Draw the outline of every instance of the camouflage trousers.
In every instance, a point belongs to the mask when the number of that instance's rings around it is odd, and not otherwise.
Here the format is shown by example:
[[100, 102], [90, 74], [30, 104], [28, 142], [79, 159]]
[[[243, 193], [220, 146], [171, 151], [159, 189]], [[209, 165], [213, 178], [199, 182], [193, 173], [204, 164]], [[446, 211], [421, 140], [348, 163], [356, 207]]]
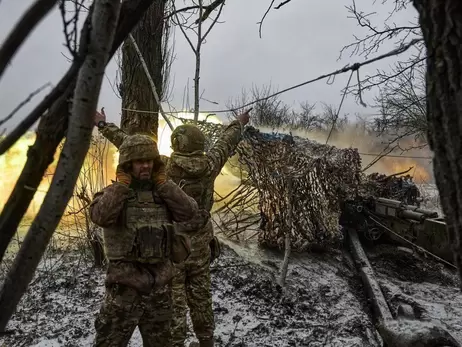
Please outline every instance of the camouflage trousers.
[[210, 249], [208, 245], [199, 250], [195, 249], [185, 263], [175, 266], [175, 273], [172, 284], [173, 306], [172, 335], [172, 345], [175, 347], [183, 347], [187, 332], [186, 316], [188, 305], [190, 310], [190, 315], [193, 325], [195, 334], [199, 341], [204, 340], [212, 339], [215, 327], [212, 303], [210, 271]]
[[172, 309], [171, 286], [167, 285], [153, 291], [148, 295], [140, 295], [135, 289], [122, 285], [112, 285], [106, 289], [106, 294], [101, 308], [95, 323], [96, 335], [94, 347], [123, 347], [127, 346], [136, 327], [138, 327], [142, 337], [144, 347], [167, 347], [171, 346], [171, 335], [170, 331], [172, 316]]

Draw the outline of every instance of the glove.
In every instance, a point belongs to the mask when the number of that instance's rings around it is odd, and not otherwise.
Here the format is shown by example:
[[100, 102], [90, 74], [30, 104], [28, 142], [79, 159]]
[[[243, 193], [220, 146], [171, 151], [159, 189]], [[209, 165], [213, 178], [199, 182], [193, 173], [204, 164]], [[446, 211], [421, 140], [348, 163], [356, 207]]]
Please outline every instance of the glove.
[[132, 179], [130, 174], [126, 173], [120, 165], [118, 165], [116, 171], [116, 181], [127, 186], [131, 185], [130, 184]]
[[158, 185], [160, 185], [166, 182], [168, 177], [167, 178], [166, 168], [165, 164], [159, 159], [157, 163], [155, 164], [156, 168], [153, 173], [153, 181]]

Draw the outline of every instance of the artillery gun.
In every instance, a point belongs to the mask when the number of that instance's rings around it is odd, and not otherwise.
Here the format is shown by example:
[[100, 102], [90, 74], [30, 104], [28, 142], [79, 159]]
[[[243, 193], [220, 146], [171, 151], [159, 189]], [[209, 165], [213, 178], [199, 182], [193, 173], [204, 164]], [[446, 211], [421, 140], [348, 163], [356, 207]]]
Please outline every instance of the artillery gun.
[[417, 250], [431, 255], [447, 265], [453, 266], [451, 249], [447, 239], [445, 219], [440, 217], [437, 212], [423, 209], [417, 206], [409, 205], [397, 200], [370, 197], [365, 199], [359, 198], [344, 202], [342, 208], [339, 224], [344, 228], [347, 242], [361, 276], [366, 294], [372, 307], [377, 324], [377, 328], [384, 342], [384, 346], [391, 347], [409, 347], [460, 346], [459, 342], [447, 331], [443, 328], [430, 322], [424, 322], [399, 316], [395, 319], [392, 315], [388, 304], [383, 294], [373, 269], [361, 244], [361, 239], [370, 242], [389, 242], [411, 246]]
[[340, 225], [346, 227], [354, 228], [358, 232], [360, 239], [374, 243], [383, 242], [387, 242], [414, 248], [418, 252], [423, 252], [431, 255], [445, 263], [453, 263], [453, 256], [447, 235], [444, 217], [440, 217], [437, 212], [424, 209], [417, 206], [408, 205], [401, 201], [384, 198], [375, 198], [371, 197], [369, 198], [352, 200], [344, 202], [342, 208], [342, 213], [340, 217]]

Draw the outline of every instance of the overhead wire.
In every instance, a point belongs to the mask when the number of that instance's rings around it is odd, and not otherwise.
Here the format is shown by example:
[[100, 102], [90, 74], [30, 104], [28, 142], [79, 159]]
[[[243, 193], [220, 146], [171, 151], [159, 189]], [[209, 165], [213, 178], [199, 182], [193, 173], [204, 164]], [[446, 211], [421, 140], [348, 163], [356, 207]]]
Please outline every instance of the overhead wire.
[[[352, 65], [348, 65], [342, 68], [326, 74], [321, 75], [317, 77], [295, 85], [289, 87], [261, 98], [256, 99], [253, 101], [235, 108], [212, 110], [201, 111], [201, 113], [221, 113], [234, 112], [248, 107], [257, 104], [258, 102], [265, 101], [271, 98], [304, 86], [321, 80], [326, 79], [351, 71], [357, 71], [360, 67], [365, 66], [386, 58], [398, 55], [403, 53], [420, 41], [422, 39], [414, 39], [406, 44], [403, 44], [399, 47], [386, 53], [362, 62], [357, 62]], [[122, 110], [141, 113], [159, 113], [154, 111], [123, 108]], [[185, 111], [175, 111], [173, 112], [164, 112], [169, 114], [182, 113]]]

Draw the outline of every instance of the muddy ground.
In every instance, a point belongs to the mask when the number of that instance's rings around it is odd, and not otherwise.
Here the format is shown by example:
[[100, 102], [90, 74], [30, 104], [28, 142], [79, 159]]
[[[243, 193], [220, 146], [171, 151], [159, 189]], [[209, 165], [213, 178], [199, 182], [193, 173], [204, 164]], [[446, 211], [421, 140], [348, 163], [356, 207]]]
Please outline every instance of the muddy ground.
[[[294, 255], [291, 259], [286, 285], [284, 289], [277, 284], [278, 269], [282, 256], [274, 252], [264, 251], [253, 245], [243, 246], [227, 241], [221, 258], [212, 266], [213, 290], [217, 346], [382, 346], [375, 331], [360, 281], [349, 257], [340, 251], [323, 254]], [[90, 346], [94, 333], [94, 321], [103, 293], [104, 272], [94, 269], [77, 254], [73, 253], [47, 260], [34, 280], [8, 327], [12, 332], [0, 339], [0, 346], [32, 346], [36, 347], [55, 346]], [[383, 246], [369, 252], [372, 265], [376, 268], [383, 289], [394, 310], [403, 301], [413, 306], [420, 319], [433, 320], [444, 326], [458, 339], [462, 342], [462, 298], [455, 275], [435, 262], [420, 259], [407, 251]], [[139, 333], [135, 331], [129, 346], [142, 346]]]

